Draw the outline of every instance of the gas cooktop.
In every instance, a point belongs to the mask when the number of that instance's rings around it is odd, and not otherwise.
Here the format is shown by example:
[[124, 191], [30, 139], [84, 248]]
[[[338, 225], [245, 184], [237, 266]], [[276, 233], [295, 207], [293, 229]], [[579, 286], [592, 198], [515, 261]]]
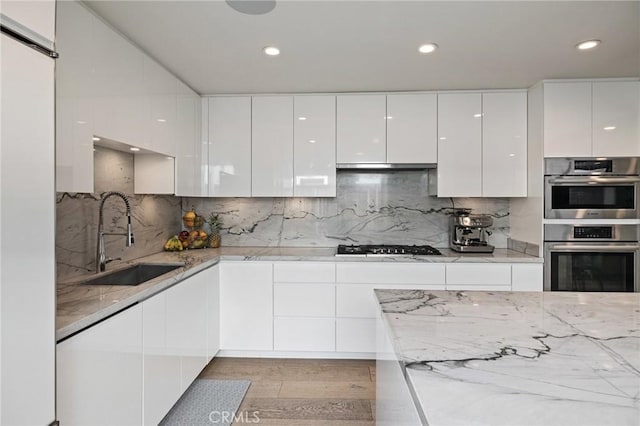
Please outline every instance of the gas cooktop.
[[338, 256], [348, 255], [375, 256], [392, 256], [403, 255], [407, 256], [424, 255], [441, 255], [440, 251], [428, 245], [345, 245], [339, 245], [336, 254]]

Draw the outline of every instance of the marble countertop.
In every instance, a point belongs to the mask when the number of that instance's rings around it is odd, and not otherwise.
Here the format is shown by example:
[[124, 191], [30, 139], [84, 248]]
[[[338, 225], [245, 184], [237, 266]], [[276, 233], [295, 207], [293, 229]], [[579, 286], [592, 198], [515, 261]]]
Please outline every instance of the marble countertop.
[[443, 255], [437, 256], [396, 256], [390, 255], [376, 256], [348, 255], [335, 256], [336, 247], [223, 247], [214, 251], [223, 260], [253, 260], [276, 261], [318, 261], [341, 262], [421, 262], [444, 263], [456, 262], [473, 263], [508, 263], [512, 262], [523, 263], [542, 263], [544, 259], [508, 249], [495, 249], [494, 253], [469, 253], [461, 254], [447, 248], [438, 248]]
[[89, 274], [57, 283], [56, 339], [60, 340], [138, 302], [146, 299], [188, 277], [223, 260], [228, 261], [245, 261], [250, 260], [273, 261], [378, 262], [543, 262], [540, 258], [505, 249], [498, 249], [492, 254], [459, 254], [447, 249], [442, 249], [443, 256], [372, 256], [368, 257], [356, 256], [335, 256], [335, 247], [310, 248], [298, 247], [224, 247], [217, 249], [190, 250], [181, 252], [163, 252], [138, 259], [113, 267], [109, 272], [124, 268], [132, 264], [144, 262], [155, 263], [184, 263], [186, 266], [137, 286], [84, 285], [80, 283], [96, 274]]
[[397, 355], [405, 367], [407, 383], [411, 386], [430, 425], [640, 425], [640, 293], [581, 293], [547, 292], [542, 293], [375, 290]]

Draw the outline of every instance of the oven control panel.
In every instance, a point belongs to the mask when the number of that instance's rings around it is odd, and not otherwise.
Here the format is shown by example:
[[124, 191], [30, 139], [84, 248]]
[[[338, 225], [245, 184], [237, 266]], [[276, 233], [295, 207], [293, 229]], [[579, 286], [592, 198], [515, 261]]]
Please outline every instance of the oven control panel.
[[578, 239], [613, 239], [613, 228], [609, 226], [575, 226], [573, 229], [573, 238]]

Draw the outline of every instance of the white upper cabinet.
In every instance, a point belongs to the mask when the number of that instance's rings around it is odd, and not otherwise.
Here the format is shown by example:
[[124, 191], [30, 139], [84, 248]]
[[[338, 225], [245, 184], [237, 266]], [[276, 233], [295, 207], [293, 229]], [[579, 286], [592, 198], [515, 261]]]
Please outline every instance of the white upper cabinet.
[[437, 194], [441, 197], [478, 197], [482, 195], [482, 95], [477, 93], [438, 94], [438, 157], [437, 180]]
[[[35, 40], [50, 48], [54, 39], [56, 22], [56, 0], [3, 0], [1, 4], [1, 13], [14, 22], [3, 22], [3, 25], [9, 25], [9, 27]], [[17, 23], [19, 27], [14, 24]]]
[[56, 191], [61, 192], [67, 191], [72, 192], [91, 193], [94, 189], [93, 137], [94, 132], [93, 113], [93, 81], [92, 58], [95, 53], [92, 44], [93, 16], [86, 8], [75, 2], [65, 1], [57, 3], [58, 13], [57, 50], [60, 56], [55, 65], [56, 82]]
[[134, 194], [164, 194], [173, 195], [175, 192], [175, 158], [161, 154], [146, 154], [136, 153], [134, 156]]
[[[93, 138], [97, 137], [145, 149], [158, 154], [175, 157], [195, 154], [186, 152], [182, 144], [178, 154], [178, 143], [194, 140], [194, 126], [199, 133], [199, 113], [193, 109], [197, 95], [156, 62], [96, 16], [81, 3], [71, 0], [57, 3], [57, 20], [56, 47], [60, 54], [56, 67], [56, 122], [57, 192], [93, 192]], [[192, 181], [187, 185], [193, 192], [188, 195], [202, 195], [196, 183]], [[142, 170], [148, 176], [154, 170]]]
[[148, 147], [154, 151], [173, 156], [175, 155], [176, 148], [175, 144], [176, 134], [176, 97], [177, 83], [175, 77], [146, 55], [144, 57], [144, 92], [147, 98], [148, 106], [146, 109], [148, 113], [146, 130], [149, 138]]
[[386, 125], [387, 147], [386, 159], [387, 163], [437, 163], [437, 94], [397, 94], [395, 95], [387, 95], [387, 118]]
[[592, 91], [593, 101], [593, 157], [608, 156], [640, 156], [640, 82], [636, 81], [626, 82], [599, 82], [593, 83]]
[[584, 81], [558, 82], [544, 82], [544, 157], [615, 157], [640, 155], [640, 81]]
[[145, 147], [150, 147], [145, 143], [147, 136], [144, 126], [147, 108], [143, 95], [144, 91], [144, 54], [97, 18], [93, 18], [93, 25], [92, 90], [94, 102], [94, 135], [133, 145]]
[[497, 92], [482, 94], [482, 197], [523, 197], [527, 195], [527, 92]]
[[[239, 96], [237, 97], [213, 97], [208, 99], [209, 105], [209, 192], [209, 196], [224, 197], [251, 197], [251, 124], [251, 96]], [[271, 155], [277, 155], [276, 151]]]
[[202, 126], [202, 105], [200, 97], [181, 81], [177, 81], [176, 134], [175, 181], [175, 193], [179, 196], [206, 196], [208, 192], [206, 175], [208, 171], [208, 141], [203, 137]]
[[437, 193], [438, 197], [513, 197], [526, 196], [527, 185], [527, 92], [487, 92], [483, 93], [450, 93], [438, 95], [438, 144]]
[[336, 197], [336, 154], [335, 131], [335, 96], [294, 96], [294, 196], [325, 197]]
[[580, 82], [560, 83], [544, 83], [544, 157], [591, 157], [591, 82]]
[[263, 197], [282, 197], [293, 196], [293, 96], [258, 96], [252, 98], [252, 196]]
[[337, 97], [337, 163], [386, 163], [386, 95], [342, 95]]

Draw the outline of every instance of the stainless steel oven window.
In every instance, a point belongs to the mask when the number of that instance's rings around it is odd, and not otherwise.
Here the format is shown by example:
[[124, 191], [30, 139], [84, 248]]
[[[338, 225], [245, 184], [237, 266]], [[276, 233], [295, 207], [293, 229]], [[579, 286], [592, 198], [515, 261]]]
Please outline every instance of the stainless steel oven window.
[[556, 243], [545, 243], [545, 284], [544, 289], [548, 291], [589, 291], [628, 292], [639, 291], [640, 245], [636, 243], [627, 244], [613, 243], [596, 244]]
[[545, 176], [545, 218], [568, 219], [594, 218], [599, 219], [635, 219], [640, 218], [638, 205], [640, 198], [640, 177], [636, 176], [613, 177], [593, 176]]

